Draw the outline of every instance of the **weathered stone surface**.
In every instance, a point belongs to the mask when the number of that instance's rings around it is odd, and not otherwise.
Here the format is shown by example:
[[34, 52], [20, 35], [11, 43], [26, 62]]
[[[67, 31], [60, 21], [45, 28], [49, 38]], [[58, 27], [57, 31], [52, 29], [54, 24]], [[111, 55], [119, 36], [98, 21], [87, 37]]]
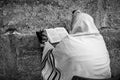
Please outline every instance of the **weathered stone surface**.
[[30, 35], [21, 37], [16, 35], [8, 36], [10, 35], [1, 35], [0, 40], [0, 58], [1, 56], [0, 61], [0, 75], [11, 77], [14, 77], [18, 79], [16, 80], [35, 80], [32, 78], [38, 78], [39, 80], [40, 76], [40, 62], [41, 58], [40, 60], [41, 55], [39, 43], [37, 39], [36, 35], [32, 35], [32, 36]]
[[[24, 3], [27, 3], [26, 0], [18, 0], [19, 1], [15, 2], [16, 0], [10, 0], [11, 3], [13, 1], [14, 4], [9, 5], [11, 4], [5, 6], [1, 8], [1, 11], [3, 11], [3, 25], [8, 24], [9, 26], [6, 27], [10, 27], [10, 24], [11, 25], [17, 28], [18, 30], [23, 31], [34, 31], [40, 28], [41, 27], [47, 28], [48, 27], [66, 26], [68, 27], [70, 26], [71, 16], [71, 11], [75, 9], [79, 9], [83, 11], [88, 13], [94, 17], [95, 21], [96, 24], [98, 28], [102, 27], [106, 27], [119, 28], [120, 22], [120, 7], [119, 5], [120, 1], [118, 0], [82, 0], [56, 0], [38, 0], [37, 2], [39, 2], [39, 5], [35, 4], [31, 5], [27, 4]], [[24, 4], [20, 5], [16, 2], [23, 3]], [[32, 2], [32, 0], [28, 1], [30, 2], [30, 1]], [[36, 2], [35, 0], [33, 3]], [[66, 23], [67, 22], [69, 23]]]
[[[13, 42], [10, 43], [10, 40], [9, 36], [7, 35], [1, 35], [0, 38], [0, 64], [0, 75], [5, 76], [11, 76], [10, 74], [14, 74], [12, 76], [16, 78], [19, 80], [34, 80], [40, 79], [40, 61], [41, 60], [40, 57], [41, 56], [40, 53], [42, 53], [38, 50], [40, 49], [39, 43], [37, 39], [36, 35], [32, 35], [22, 36], [14, 35], [12, 39], [11, 37], [11, 40], [13, 40]], [[120, 56], [119, 51], [120, 53], [120, 47], [119, 42], [120, 42], [119, 38], [120, 38], [119, 34], [120, 34], [119, 30], [111, 29], [102, 29], [100, 31], [104, 37], [107, 47], [109, 51], [111, 62], [111, 67], [113, 76], [120, 74], [119, 69], [120, 71]], [[13, 55], [17, 55], [17, 58], [13, 57]], [[11, 44], [12, 43], [12, 46], [10, 46]], [[13, 72], [14, 70], [15, 72]], [[13, 58], [15, 59], [12, 59]], [[16, 76], [15, 74], [16, 73]]]
[[[18, 78], [20, 79], [18, 80], [36, 80], [40, 78], [40, 62], [41, 52], [38, 50], [40, 49], [38, 40], [37, 39], [36, 35], [33, 34], [41, 28], [57, 27], [60, 26], [65, 27], [69, 30], [70, 30], [71, 18], [71, 11], [75, 9], [79, 9], [83, 11], [92, 15], [98, 28], [102, 28], [100, 30], [103, 35], [110, 54], [112, 72], [114, 76], [118, 74], [120, 74], [120, 59], [119, 55], [120, 47], [119, 43], [120, 41], [120, 31], [115, 29], [120, 29], [120, 5], [120, 0], [1, 0], [0, 3], [0, 54], [0, 75], [10, 76], [14, 76]], [[11, 37], [7, 35], [3, 35], [8, 28], [14, 28], [19, 32], [23, 34], [29, 34], [24, 36], [20, 35], [15, 35]]]
[[120, 30], [110, 29], [102, 29], [104, 30], [100, 30], [102, 35], [103, 35], [104, 38], [106, 43], [107, 48], [109, 52], [111, 63], [110, 62], [111, 66], [112, 75], [115, 76], [119, 74], [120, 74], [120, 43], [119, 45], [120, 41]]

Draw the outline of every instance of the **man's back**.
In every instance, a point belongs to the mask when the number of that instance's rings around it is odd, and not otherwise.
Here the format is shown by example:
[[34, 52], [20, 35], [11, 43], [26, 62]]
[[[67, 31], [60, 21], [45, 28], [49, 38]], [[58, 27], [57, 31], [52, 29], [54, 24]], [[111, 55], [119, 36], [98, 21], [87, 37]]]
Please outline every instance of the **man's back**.
[[[64, 39], [63, 40], [61, 43], [57, 45], [53, 52], [56, 59], [56, 63], [57, 68], [61, 69], [61, 71], [63, 74], [64, 75], [63, 80], [70, 80], [68, 79], [75, 75], [82, 77], [97, 79], [102, 79], [111, 77], [110, 68], [110, 63], [109, 56], [107, 50], [105, 46], [105, 44], [101, 35], [100, 34], [98, 35], [94, 35], [80, 36], [79, 38], [78, 34], [76, 38], [75, 36], [73, 37], [69, 36]], [[92, 42], [94, 43], [91, 43]]]

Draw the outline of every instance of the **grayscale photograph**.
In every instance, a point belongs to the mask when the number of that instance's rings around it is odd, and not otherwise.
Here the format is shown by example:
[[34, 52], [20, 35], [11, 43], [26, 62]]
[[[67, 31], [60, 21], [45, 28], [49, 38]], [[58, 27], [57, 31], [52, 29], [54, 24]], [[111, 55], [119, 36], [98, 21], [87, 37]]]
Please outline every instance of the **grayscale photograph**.
[[120, 80], [120, 0], [0, 0], [0, 80]]

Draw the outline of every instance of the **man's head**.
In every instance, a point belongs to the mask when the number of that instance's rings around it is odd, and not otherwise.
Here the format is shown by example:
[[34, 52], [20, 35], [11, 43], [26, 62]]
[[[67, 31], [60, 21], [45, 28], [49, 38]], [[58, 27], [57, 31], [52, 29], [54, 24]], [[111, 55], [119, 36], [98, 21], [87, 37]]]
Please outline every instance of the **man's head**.
[[77, 9], [78, 10], [73, 10], [72, 13], [73, 15], [77, 13], [81, 13], [81, 11]]
[[76, 21], [78, 14], [83, 13], [81, 11], [77, 9], [78, 10], [73, 10], [72, 13], [72, 19], [71, 24], [70, 28], [71, 26], [71, 32], [74, 26], [74, 24]]
[[94, 23], [94, 18], [93, 20], [92, 16], [89, 15], [89, 14], [81, 12], [80, 10], [73, 10], [72, 13], [72, 17], [71, 28], [71, 32], [72, 34], [79, 33], [99, 33], [99, 32], [96, 27]]

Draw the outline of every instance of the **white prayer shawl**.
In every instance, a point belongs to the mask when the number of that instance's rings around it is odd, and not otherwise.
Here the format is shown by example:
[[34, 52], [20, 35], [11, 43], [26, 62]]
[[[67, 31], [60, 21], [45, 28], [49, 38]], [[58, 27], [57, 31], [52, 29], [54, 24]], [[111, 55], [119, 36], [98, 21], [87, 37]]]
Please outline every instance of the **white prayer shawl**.
[[[61, 75], [61, 80], [71, 80], [71, 79], [74, 75], [87, 78], [97, 79], [101, 79], [110, 78], [111, 76], [110, 61], [108, 52], [103, 38], [96, 27], [93, 21], [93, 19], [90, 15], [83, 13], [81, 13], [77, 15], [77, 19], [76, 20], [73, 24], [74, 28], [73, 26], [72, 34], [63, 39], [53, 50], [53, 53], [55, 57], [56, 61], [56, 67], [61, 71], [62, 77]], [[49, 74], [47, 74], [50, 70], [49, 65], [47, 65], [46, 76]], [[44, 69], [43, 72], [45, 72]]]

